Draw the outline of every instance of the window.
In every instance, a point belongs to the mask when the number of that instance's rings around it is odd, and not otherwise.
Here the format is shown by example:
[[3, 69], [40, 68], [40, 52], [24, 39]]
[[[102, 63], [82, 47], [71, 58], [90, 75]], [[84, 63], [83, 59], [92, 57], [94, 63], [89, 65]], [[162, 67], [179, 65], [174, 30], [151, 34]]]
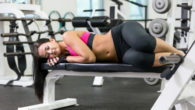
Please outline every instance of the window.
[[[77, 8], [78, 6], [77, 11], [77, 15], [80, 16], [92, 16], [92, 12], [83, 12], [83, 10], [96, 9], [103, 9], [103, 0], [77, 0]], [[103, 15], [103, 12], [95, 12], [95, 16], [99, 16]]]
[[12, 3], [23, 4], [36, 4], [40, 5], [40, 0], [11, 0], [14, 2]]
[[[134, 4], [130, 3], [130, 19], [144, 19], [145, 17], [145, 8], [144, 7], [140, 7]], [[143, 5], [147, 5], [148, 4], [148, 0], [130, 0], [132, 1]]]

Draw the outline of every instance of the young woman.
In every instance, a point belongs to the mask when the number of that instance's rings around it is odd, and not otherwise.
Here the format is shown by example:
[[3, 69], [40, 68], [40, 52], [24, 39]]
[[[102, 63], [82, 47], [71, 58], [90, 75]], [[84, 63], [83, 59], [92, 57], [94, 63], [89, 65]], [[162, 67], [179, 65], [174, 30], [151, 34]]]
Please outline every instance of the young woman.
[[[150, 36], [140, 24], [134, 21], [130, 21], [119, 25], [114, 27], [107, 33], [103, 35], [99, 34], [94, 35], [88, 32], [80, 31], [69, 31], [64, 33], [62, 37], [63, 37], [63, 41], [57, 42], [53, 39], [40, 39], [35, 45], [35, 56], [48, 60], [49, 65], [54, 65], [59, 59], [59, 57], [67, 55], [66, 61], [72, 63], [87, 63], [102, 62], [106, 62], [125, 63], [140, 67], [155, 67], [162, 66], [158, 60], [160, 56], [168, 56], [173, 53], [182, 55], [182, 56], [186, 55], [183, 52], [171, 46], [162, 40], [161, 39]], [[41, 72], [42, 77], [40, 76], [36, 78], [38, 72], [37, 70], [41, 70], [39, 63], [37, 63], [35, 68], [35, 88], [36, 92], [40, 99], [43, 94], [38, 91], [39, 87], [44, 83], [44, 79], [47, 73], [46, 71]], [[41, 79], [43, 79], [41, 84], [39, 84]], [[39, 83], [36, 85], [36, 79]]]

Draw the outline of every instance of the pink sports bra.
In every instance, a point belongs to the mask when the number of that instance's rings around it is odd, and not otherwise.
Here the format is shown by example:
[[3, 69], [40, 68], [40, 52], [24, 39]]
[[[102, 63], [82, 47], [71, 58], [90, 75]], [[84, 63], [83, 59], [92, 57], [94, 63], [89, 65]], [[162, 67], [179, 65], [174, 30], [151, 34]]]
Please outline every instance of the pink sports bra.
[[[85, 32], [80, 38], [85, 44], [89, 46], [89, 48], [93, 49], [92, 48], [93, 39], [95, 35], [96, 34], [90, 34], [90, 32]], [[68, 46], [67, 45], [68, 50], [72, 56], [78, 56], [78, 54], [71, 49], [73, 48], [71, 48]]]

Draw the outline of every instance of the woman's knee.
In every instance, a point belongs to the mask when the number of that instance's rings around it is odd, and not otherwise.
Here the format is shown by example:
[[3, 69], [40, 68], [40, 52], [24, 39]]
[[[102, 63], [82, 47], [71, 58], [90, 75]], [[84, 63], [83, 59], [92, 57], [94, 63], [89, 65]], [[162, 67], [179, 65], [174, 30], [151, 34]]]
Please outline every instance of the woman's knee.
[[151, 67], [153, 66], [154, 58], [154, 54], [150, 53], [152, 54], [148, 53], [145, 53], [133, 50], [132, 48], [131, 50], [129, 50], [124, 54], [123, 59], [122, 58], [123, 63], [132, 64], [133, 66], [144, 67]]
[[135, 65], [140, 65], [142, 63], [143, 59], [142, 54], [139, 53], [141, 52], [138, 52], [132, 49], [128, 50], [127, 50], [123, 56], [123, 60], [122, 58], [123, 63], [125, 63]]

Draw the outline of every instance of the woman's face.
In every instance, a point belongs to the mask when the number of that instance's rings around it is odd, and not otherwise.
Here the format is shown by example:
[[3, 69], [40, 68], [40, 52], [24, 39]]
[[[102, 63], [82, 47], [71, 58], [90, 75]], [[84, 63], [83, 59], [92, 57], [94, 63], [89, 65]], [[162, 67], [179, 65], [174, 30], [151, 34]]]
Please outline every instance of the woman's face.
[[39, 56], [43, 58], [52, 58], [57, 57], [61, 54], [61, 50], [59, 45], [54, 39], [50, 39], [50, 41], [42, 44], [39, 46], [38, 51]]

